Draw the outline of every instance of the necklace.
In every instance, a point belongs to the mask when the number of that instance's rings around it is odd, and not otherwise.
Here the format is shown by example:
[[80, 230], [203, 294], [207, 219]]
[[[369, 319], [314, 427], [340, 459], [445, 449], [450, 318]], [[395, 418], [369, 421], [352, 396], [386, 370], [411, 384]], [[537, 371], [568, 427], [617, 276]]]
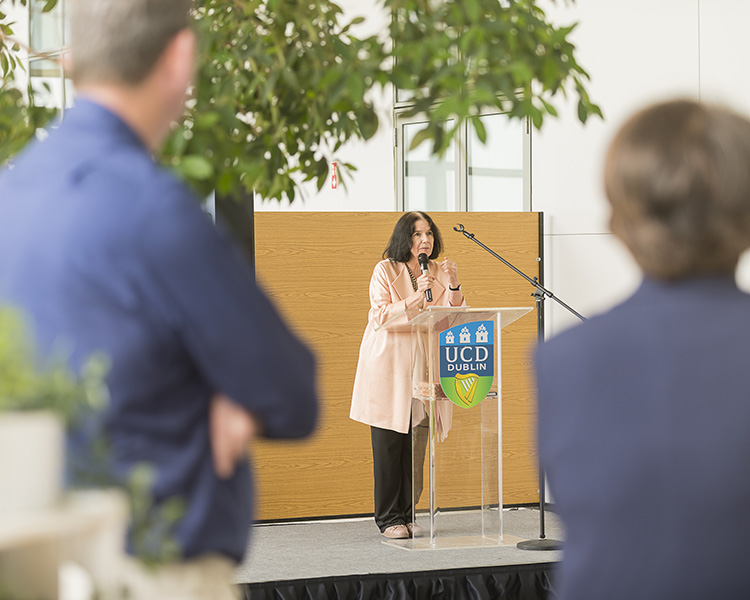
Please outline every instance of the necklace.
[[405, 263], [405, 265], [409, 274], [410, 278], [414, 291], [417, 291], [418, 287], [418, 285], [415, 277], [408, 265], [408, 264]]

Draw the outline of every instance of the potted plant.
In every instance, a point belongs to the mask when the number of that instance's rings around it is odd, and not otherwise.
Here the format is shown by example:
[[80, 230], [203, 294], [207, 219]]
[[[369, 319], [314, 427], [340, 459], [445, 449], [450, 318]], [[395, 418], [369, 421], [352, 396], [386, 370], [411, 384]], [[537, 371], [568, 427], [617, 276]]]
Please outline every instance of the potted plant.
[[36, 353], [30, 328], [19, 311], [9, 307], [0, 307], [0, 491], [0, 510], [33, 510], [53, 506], [60, 498], [64, 468], [64, 434], [66, 425], [75, 420], [82, 411], [102, 405], [104, 398], [104, 388], [102, 384], [103, 360], [94, 360], [89, 362], [82, 377], [76, 377], [69, 370], [61, 356], [42, 363]]

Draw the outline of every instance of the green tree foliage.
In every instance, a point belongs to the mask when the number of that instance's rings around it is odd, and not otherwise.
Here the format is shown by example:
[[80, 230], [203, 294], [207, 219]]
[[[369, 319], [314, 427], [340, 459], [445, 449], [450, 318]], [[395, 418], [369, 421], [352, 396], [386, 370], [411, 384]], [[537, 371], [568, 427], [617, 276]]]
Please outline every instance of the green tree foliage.
[[[21, 47], [14, 37], [14, 23], [9, 20], [0, 1], [0, 71], [2, 78], [0, 85], [0, 165], [4, 164], [24, 147], [34, 135], [37, 130], [44, 127], [55, 115], [56, 111], [36, 104], [33, 91], [29, 85], [23, 94], [16, 84], [16, 74], [18, 70], [24, 70], [24, 66], [19, 57]], [[52, 11], [58, 0], [44, 0], [43, 11]], [[27, 0], [10, 0], [11, 4], [27, 5]]]
[[471, 119], [483, 109], [496, 108], [514, 118], [529, 118], [536, 128], [542, 127], [545, 116], [558, 116], [552, 98], [560, 93], [566, 96], [570, 87], [578, 96], [578, 117], [584, 124], [591, 114], [602, 116], [600, 108], [591, 102], [584, 84], [590, 77], [575, 59], [575, 48], [568, 38], [576, 25], [558, 28], [546, 21], [545, 14], [535, 0], [386, 0], [385, 4], [393, 14], [390, 31], [392, 39], [396, 41], [393, 52], [395, 62], [389, 77], [397, 87], [410, 93], [410, 107], [404, 116], [427, 114], [427, 124], [414, 138], [413, 147], [431, 139], [433, 153], [441, 155], [446, 151], [460, 126], [470, 119], [480, 141], [484, 143], [487, 137], [481, 119]]
[[165, 148], [164, 158], [206, 194], [215, 186], [220, 195], [232, 194], [239, 184], [247, 191], [254, 190], [265, 198], [295, 198], [296, 182], [314, 180], [321, 188], [329, 170], [327, 157], [349, 139], [373, 137], [379, 122], [365, 92], [387, 78], [381, 67], [384, 57], [382, 46], [374, 37], [362, 40], [353, 37], [350, 31], [355, 22], [342, 25], [341, 9], [333, 3], [292, 0], [247, 0], [243, 1], [203, 0], [195, 11], [202, 47], [194, 99], [180, 128], [175, 131]]
[[0, 412], [50, 410], [59, 415], [69, 424], [90, 411], [103, 409], [107, 399], [107, 392], [102, 380], [108, 368], [108, 362], [102, 357], [93, 357], [84, 367], [80, 376], [74, 374], [68, 369], [63, 351], [41, 365], [31, 338], [31, 330], [20, 312], [0, 305]]
[[[485, 109], [500, 109], [514, 118], [528, 118], [539, 129], [547, 116], [556, 117], [555, 96], [576, 94], [579, 120], [603, 113], [587, 94], [588, 75], [575, 59], [575, 49], [569, 38], [573, 28], [552, 26], [535, 0], [380, 0], [380, 6], [392, 14], [389, 36], [356, 37], [359, 18], [347, 22], [340, 7], [327, 0], [197, 0], [194, 16], [202, 42], [197, 80], [184, 116], [165, 145], [161, 158], [204, 195], [214, 189], [226, 197], [253, 190], [266, 199], [296, 199], [301, 181], [315, 181], [320, 190], [329, 172], [329, 161], [338, 160], [342, 177], [354, 167], [334, 158], [345, 141], [372, 138], [379, 125], [370, 94], [392, 83], [411, 97], [407, 115], [424, 114], [427, 124], [415, 137], [414, 145], [430, 141], [433, 154], [444, 154], [457, 130], [470, 119], [481, 141], [487, 138], [480, 119], [471, 119]], [[0, 163], [7, 161], [49, 116], [48, 112], [36, 113], [5, 79], [0, 92]], [[9, 58], [14, 52], [11, 30], [0, 13], [4, 41], [0, 41], [0, 60], [11, 75], [20, 66]], [[31, 0], [54, 6], [57, 0]]]

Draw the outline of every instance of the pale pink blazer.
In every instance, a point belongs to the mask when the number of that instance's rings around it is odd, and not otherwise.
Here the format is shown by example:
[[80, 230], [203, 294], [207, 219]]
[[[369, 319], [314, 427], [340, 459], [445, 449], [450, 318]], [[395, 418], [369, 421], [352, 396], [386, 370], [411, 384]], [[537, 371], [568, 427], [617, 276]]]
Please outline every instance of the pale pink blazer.
[[[371, 306], [368, 316], [368, 323], [363, 336], [353, 390], [350, 418], [365, 424], [402, 433], [408, 433], [411, 413], [411, 344], [409, 332], [375, 331], [374, 327], [383, 323], [405, 309], [405, 298], [415, 293], [405, 263], [383, 260], [376, 265], [370, 283], [369, 291]], [[429, 271], [436, 279], [431, 306], [449, 306], [448, 278], [435, 261], [429, 261]]]

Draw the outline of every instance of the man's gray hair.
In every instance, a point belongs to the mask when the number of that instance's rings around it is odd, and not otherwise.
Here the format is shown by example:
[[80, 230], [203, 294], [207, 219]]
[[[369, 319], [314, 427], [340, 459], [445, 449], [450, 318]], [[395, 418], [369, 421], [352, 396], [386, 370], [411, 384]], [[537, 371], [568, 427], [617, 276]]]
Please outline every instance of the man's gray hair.
[[73, 80], [77, 85], [91, 83], [112, 83], [136, 85], [146, 78], [169, 43], [178, 32], [188, 27], [190, 22], [189, 13], [193, 0], [69, 0], [71, 7], [71, 49], [73, 64]]

